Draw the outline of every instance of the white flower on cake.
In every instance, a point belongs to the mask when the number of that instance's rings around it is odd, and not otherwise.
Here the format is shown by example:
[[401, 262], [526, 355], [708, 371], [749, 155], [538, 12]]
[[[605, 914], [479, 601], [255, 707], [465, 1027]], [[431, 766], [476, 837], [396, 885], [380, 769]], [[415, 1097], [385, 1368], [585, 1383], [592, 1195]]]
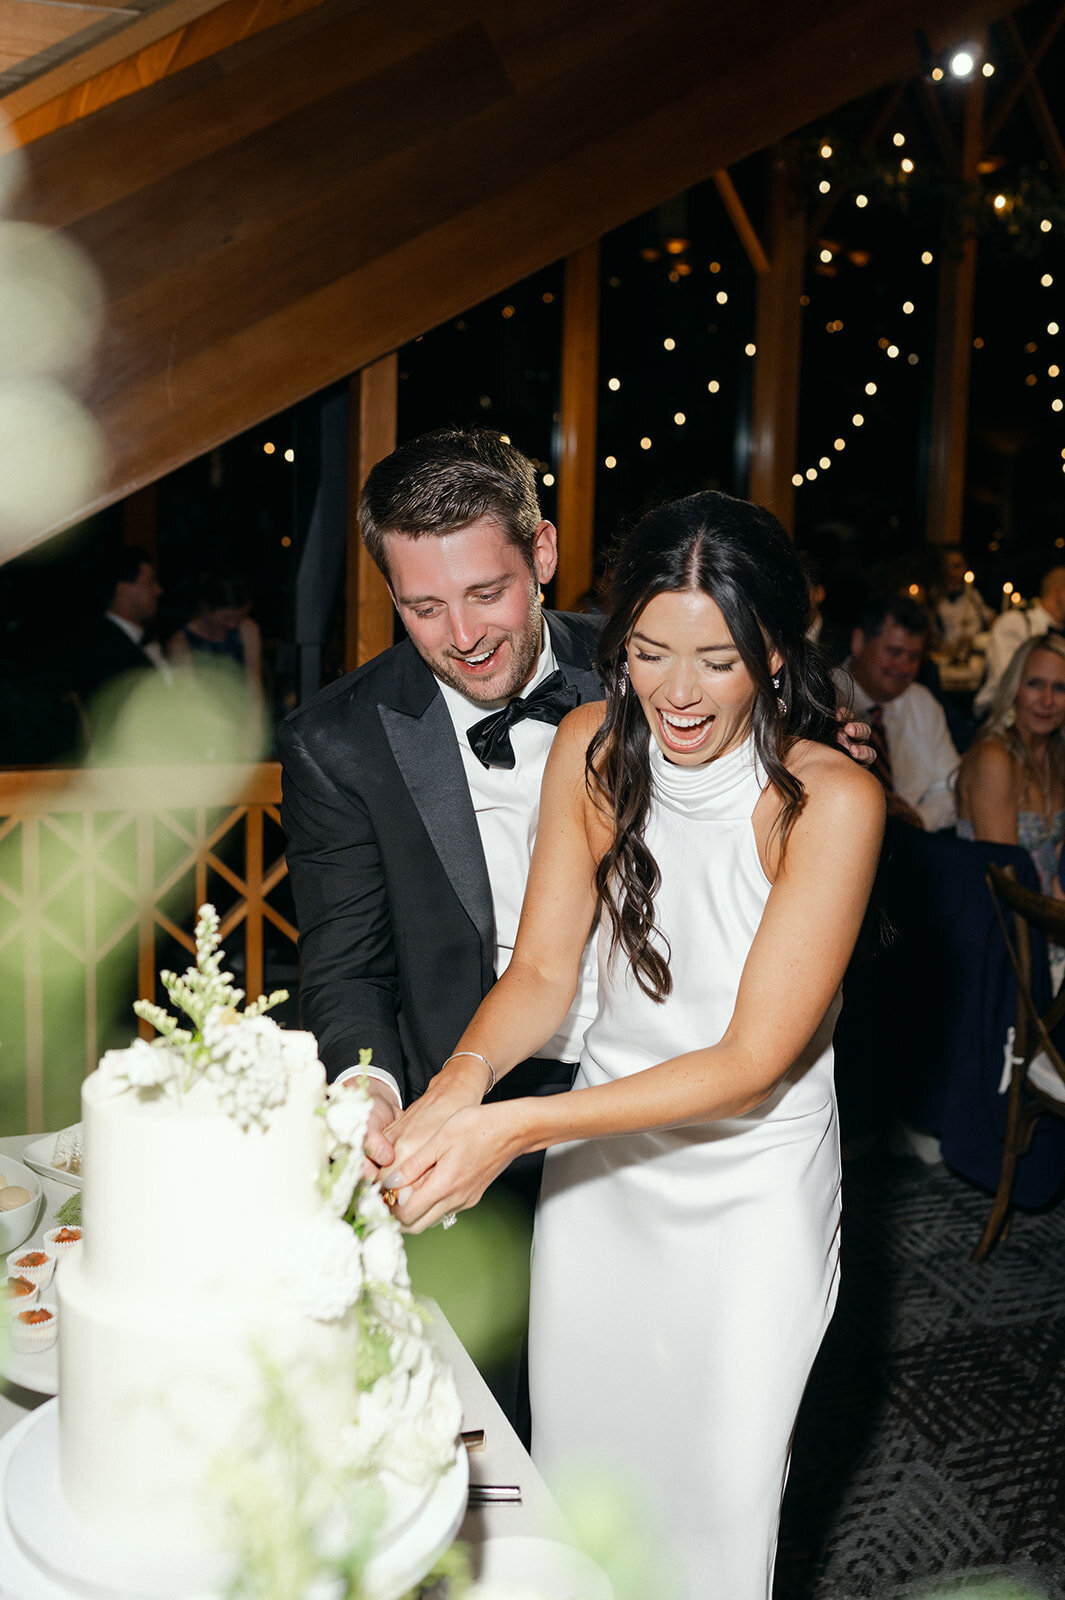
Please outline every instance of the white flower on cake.
[[325, 1213], [293, 1236], [291, 1257], [285, 1275], [285, 1287], [289, 1300], [305, 1314], [321, 1321], [337, 1320], [355, 1304], [363, 1288], [364, 1274], [361, 1243], [354, 1231], [347, 1223]]
[[370, 1462], [374, 1471], [385, 1469], [414, 1484], [428, 1483], [440, 1471], [442, 1459], [450, 1459], [454, 1439], [461, 1425], [461, 1406], [452, 1374], [437, 1361], [427, 1344], [410, 1344], [413, 1366], [397, 1366], [360, 1396], [357, 1417], [341, 1431], [341, 1460], [364, 1471]]
[[244, 1128], [265, 1122], [270, 1109], [286, 1101], [291, 1072], [307, 1059], [307, 1045], [296, 1036], [290, 1038], [262, 1014], [288, 997], [284, 989], [255, 1000], [241, 1014], [236, 1008], [245, 995], [221, 969], [220, 922], [215, 908], [205, 903], [199, 910], [195, 936], [196, 964], [180, 976], [164, 969], [159, 976], [172, 1002], [192, 1021], [193, 1029], [184, 1028], [163, 1008], [143, 999], [134, 1002], [135, 1013], [155, 1027], [160, 1037], [149, 1045], [139, 1039], [126, 1051], [108, 1051], [98, 1069], [105, 1074], [101, 1085], [107, 1093], [122, 1093], [128, 1088], [163, 1090], [179, 1099], [200, 1078], [214, 1085], [221, 1108]]
[[333, 1085], [327, 1093], [325, 1120], [334, 1145], [343, 1145], [361, 1153], [370, 1117], [371, 1102], [367, 1094], [347, 1089], [347, 1085]]
[[184, 1064], [182, 1055], [165, 1045], [152, 1045], [138, 1037], [127, 1049], [113, 1049], [105, 1053], [96, 1069], [98, 1085], [101, 1093], [107, 1096], [117, 1095], [132, 1089], [163, 1089], [176, 1094]]

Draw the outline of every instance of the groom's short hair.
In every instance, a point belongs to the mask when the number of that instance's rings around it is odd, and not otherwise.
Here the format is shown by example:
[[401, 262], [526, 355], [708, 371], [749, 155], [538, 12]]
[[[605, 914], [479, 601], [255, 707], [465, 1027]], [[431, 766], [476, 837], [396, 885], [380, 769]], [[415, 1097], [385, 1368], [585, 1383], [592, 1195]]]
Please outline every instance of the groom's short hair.
[[440, 430], [424, 434], [400, 446], [372, 468], [361, 493], [359, 507], [361, 533], [368, 552], [387, 579], [384, 536], [391, 532], [414, 538], [451, 534], [488, 515], [497, 523], [509, 541], [522, 550], [529, 565], [533, 566], [532, 541], [541, 517], [534, 464], [494, 430], [475, 428]]

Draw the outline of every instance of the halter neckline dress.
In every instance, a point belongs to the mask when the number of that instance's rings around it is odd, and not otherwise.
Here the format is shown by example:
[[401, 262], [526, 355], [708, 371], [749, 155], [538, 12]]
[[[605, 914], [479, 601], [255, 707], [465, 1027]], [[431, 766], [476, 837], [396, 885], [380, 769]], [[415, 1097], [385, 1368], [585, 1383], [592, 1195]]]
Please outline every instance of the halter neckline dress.
[[[602, 1470], [635, 1490], [660, 1554], [663, 1600], [769, 1600], [782, 1496], [799, 1399], [834, 1306], [838, 1277], [839, 1147], [832, 1073], [831, 1031], [839, 1008], [838, 996], [812, 1042], [762, 1105], [748, 1115], [712, 1123], [558, 1146], [548, 1151], [533, 1247], [530, 1359], [534, 1459], [550, 1479], [572, 1468]], [[643, 994], [601, 927], [599, 1007], [585, 1043], [574, 1090], [618, 1079], [719, 1041], [731, 1018], [742, 972], [770, 892], [758, 855], [751, 818], [766, 781], [750, 740], [698, 769], [674, 766], [651, 744], [653, 792], [645, 839], [662, 872], [655, 904], [660, 949], [668, 950], [673, 992], [659, 1005]]]

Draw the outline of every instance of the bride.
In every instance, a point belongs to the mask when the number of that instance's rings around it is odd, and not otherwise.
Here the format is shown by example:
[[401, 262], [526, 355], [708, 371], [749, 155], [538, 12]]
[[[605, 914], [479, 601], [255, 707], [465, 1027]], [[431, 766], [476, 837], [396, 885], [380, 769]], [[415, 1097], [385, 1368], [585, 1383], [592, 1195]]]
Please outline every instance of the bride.
[[[677, 1577], [663, 1592], [690, 1600], [768, 1600], [792, 1432], [804, 1385], [834, 1306], [838, 1271], [839, 1159], [830, 1044], [841, 982], [871, 887], [883, 826], [882, 787], [835, 748], [834, 690], [806, 640], [807, 586], [787, 536], [769, 512], [718, 493], [700, 493], [650, 512], [622, 547], [598, 661], [608, 698], [573, 711], [559, 727], [544, 779], [538, 837], [514, 957], [427, 1091], [392, 1127], [400, 1220], [418, 1231], [476, 1203], [492, 1179], [522, 1151], [548, 1150], [533, 1247], [530, 1359], [534, 1458], [549, 1475], [576, 1458], [624, 1471], [646, 1499]], [[580, 953], [594, 919], [599, 919], [600, 999], [572, 1093], [480, 1105], [488, 1087], [552, 1036], [574, 993]]]

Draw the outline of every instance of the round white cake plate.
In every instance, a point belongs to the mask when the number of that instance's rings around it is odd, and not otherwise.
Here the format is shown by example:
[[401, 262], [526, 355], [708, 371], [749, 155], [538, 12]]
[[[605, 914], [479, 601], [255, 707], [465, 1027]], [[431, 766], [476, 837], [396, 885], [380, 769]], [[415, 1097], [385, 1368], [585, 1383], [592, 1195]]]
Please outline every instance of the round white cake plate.
[[[58, 1460], [58, 1401], [49, 1401], [0, 1438], [0, 1568], [6, 1586], [21, 1600], [69, 1600], [73, 1596], [94, 1600], [208, 1600], [222, 1588], [232, 1572], [225, 1558], [207, 1555], [197, 1564], [183, 1557], [179, 1574], [172, 1557], [102, 1537], [73, 1514], [60, 1487]], [[438, 1482], [415, 1525], [394, 1549], [385, 1549], [368, 1566], [363, 1583], [374, 1600], [395, 1600], [422, 1577], [455, 1536], [466, 1509], [468, 1469], [465, 1450]]]

